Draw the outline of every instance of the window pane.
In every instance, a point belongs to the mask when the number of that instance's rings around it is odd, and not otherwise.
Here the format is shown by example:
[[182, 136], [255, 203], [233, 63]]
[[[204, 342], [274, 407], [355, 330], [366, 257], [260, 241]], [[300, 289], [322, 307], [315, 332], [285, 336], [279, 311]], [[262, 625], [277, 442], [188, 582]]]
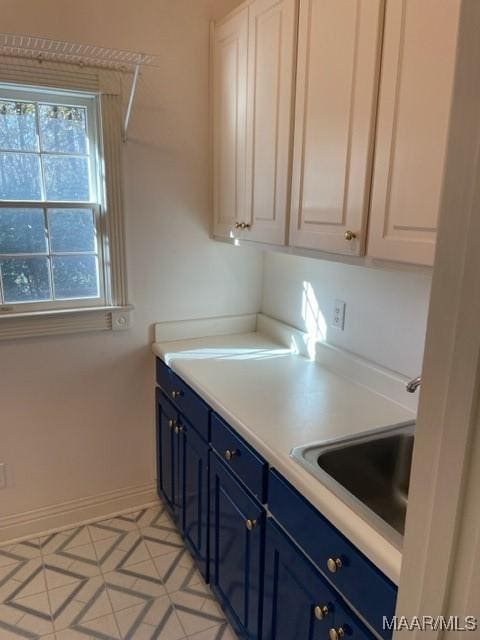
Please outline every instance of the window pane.
[[0, 200], [42, 200], [41, 188], [40, 161], [38, 156], [32, 154], [6, 153], [0, 153]]
[[43, 209], [8, 208], [6, 209], [0, 208], [0, 253], [45, 253], [47, 250], [47, 245], [45, 229], [44, 214]]
[[34, 151], [38, 150], [38, 138], [36, 128], [36, 124], [35, 105], [30, 103], [0, 100], [0, 148], [4, 149], [28, 151]]
[[80, 201], [88, 201], [90, 198], [88, 165], [88, 159], [84, 158], [61, 156], [43, 156], [46, 194], [46, 199], [51, 200]]
[[90, 255], [82, 256], [57, 256], [52, 258], [53, 262], [53, 274], [55, 289], [55, 295], [56, 299], [93, 298], [99, 296], [98, 275], [98, 266], [97, 257]]
[[86, 122], [86, 109], [81, 107], [50, 105], [39, 105], [39, 117], [41, 137], [41, 145], [43, 151], [50, 151], [70, 153], [88, 153]]
[[92, 210], [84, 209], [53, 209], [48, 211], [49, 221], [51, 248], [53, 252], [71, 252], [96, 251], [96, 231], [94, 221], [94, 215]]
[[32, 258], [10, 258], [0, 261], [0, 268], [3, 284], [4, 297], [6, 303], [22, 302], [33, 302], [51, 299], [49, 277], [49, 273], [48, 258], [38, 257]]

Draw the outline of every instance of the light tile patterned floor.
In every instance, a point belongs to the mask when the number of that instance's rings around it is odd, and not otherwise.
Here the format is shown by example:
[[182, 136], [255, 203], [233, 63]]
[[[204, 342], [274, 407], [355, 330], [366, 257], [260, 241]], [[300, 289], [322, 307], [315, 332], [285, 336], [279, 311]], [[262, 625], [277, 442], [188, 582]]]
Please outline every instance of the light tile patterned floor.
[[183, 640], [235, 640], [236, 636], [226, 622], [222, 611], [194, 565], [193, 561], [165, 508], [160, 505], [117, 516], [104, 521], [16, 544], [0, 546], [0, 640], [32, 639], [53, 640]]

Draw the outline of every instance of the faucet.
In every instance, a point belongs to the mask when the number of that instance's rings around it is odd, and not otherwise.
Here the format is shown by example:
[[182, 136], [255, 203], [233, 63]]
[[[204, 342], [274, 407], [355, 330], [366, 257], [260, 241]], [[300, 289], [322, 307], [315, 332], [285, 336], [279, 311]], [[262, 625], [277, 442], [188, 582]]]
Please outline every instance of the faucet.
[[412, 393], [414, 393], [421, 384], [422, 380], [421, 376], [419, 376], [407, 382], [406, 388], [407, 392]]

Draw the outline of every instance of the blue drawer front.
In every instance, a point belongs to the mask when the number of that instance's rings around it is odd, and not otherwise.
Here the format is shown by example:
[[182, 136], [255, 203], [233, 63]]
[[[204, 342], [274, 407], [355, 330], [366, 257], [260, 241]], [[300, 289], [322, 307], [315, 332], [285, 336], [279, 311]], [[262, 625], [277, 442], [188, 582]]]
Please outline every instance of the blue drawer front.
[[[390, 639], [393, 633], [382, 628], [383, 616], [390, 618], [394, 615], [397, 593], [397, 587], [383, 574], [284, 479], [275, 471], [270, 471], [268, 505], [271, 513], [342, 594], [383, 638]], [[343, 566], [334, 573], [330, 573], [327, 568], [328, 558], [340, 558]]]
[[[212, 419], [211, 438], [212, 446], [217, 452], [229, 469], [243, 481], [248, 488], [261, 502], [265, 502], [266, 496], [267, 463], [217, 415], [212, 412]], [[229, 456], [228, 452], [233, 455]]]
[[162, 389], [168, 398], [189, 421], [201, 436], [208, 442], [210, 437], [209, 426], [210, 408], [198, 395], [165, 364], [161, 359], [157, 358], [156, 363], [156, 373], [157, 383]]

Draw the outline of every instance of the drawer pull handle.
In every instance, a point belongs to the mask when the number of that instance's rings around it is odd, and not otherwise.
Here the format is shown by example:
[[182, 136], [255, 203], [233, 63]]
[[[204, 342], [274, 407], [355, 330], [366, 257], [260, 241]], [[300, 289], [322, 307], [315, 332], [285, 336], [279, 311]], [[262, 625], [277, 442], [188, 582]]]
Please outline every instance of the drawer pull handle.
[[319, 620], [322, 620], [327, 617], [327, 616], [330, 612], [328, 606], [326, 605], [316, 605], [314, 609], [314, 613], [315, 617]]
[[329, 558], [327, 561], [327, 566], [328, 570], [332, 573], [336, 573], [338, 569], [342, 568], [342, 562], [340, 558]]
[[250, 223], [240, 222], [236, 222], [234, 226], [236, 230], [237, 229], [245, 230], [251, 228], [251, 224]]
[[237, 453], [237, 451], [235, 450], [227, 449], [225, 452], [224, 456], [227, 461], [231, 461], [233, 458]]
[[168, 425], [170, 429], [175, 429], [177, 426], [177, 421], [175, 419], [171, 419], [168, 421]]
[[173, 400], [177, 399], [177, 398], [182, 396], [182, 392], [180, 391], [173, 390], [171, 393], [171, 396]]
[[337, 628], [331, 628], [329, 631], [329, 636], [330, 640], [339, 640], [345, 636], [345, 632], [342, 626]]
[[258, 522], [254, 519], [247, 519], [245, 523], [247, 530], [252, 531], [255, 527], [257, 523]]

